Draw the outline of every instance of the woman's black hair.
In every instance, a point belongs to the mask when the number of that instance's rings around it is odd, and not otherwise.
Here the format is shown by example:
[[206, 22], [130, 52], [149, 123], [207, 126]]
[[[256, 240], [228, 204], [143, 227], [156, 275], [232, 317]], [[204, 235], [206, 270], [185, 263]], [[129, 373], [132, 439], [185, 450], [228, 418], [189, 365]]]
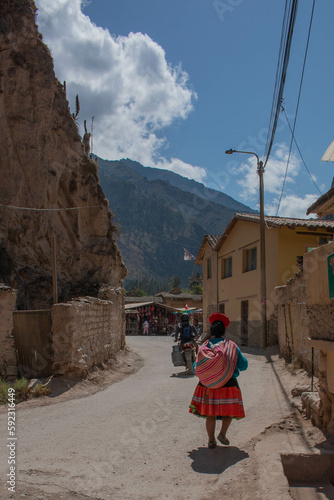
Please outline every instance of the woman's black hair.
[[212, 323], [210, 329], [210, 334], [211, 336], [216, 338], [223, 337], [225, 334], [225, 326], [223, 322], [219, 321], [216, 321]]

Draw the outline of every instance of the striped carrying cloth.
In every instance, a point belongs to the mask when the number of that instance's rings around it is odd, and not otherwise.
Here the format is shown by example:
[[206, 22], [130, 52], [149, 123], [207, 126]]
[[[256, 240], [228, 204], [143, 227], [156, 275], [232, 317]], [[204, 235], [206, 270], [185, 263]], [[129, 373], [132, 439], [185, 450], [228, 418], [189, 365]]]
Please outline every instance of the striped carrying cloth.
[[212, 345], [213, 348], [208, 347], [209, 339], [199, 348], [196, 360], [195, 373], [203, 385], [209, 388], [218, 388], [224, 386], [232, 376], [237, 362], [237, 345], [231, 340], [224, 339], [217, 344]]

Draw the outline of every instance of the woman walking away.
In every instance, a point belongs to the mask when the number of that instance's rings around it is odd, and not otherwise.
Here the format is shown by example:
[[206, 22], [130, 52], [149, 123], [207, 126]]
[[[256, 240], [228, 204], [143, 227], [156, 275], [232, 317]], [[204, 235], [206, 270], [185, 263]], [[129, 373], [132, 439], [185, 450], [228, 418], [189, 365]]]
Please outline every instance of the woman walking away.
[[226, 436], [227, 431], [233, 418], [240, 419], [245, 417], [241, 392], [237, 381], [240, 371], [246, 370], [248, 366], [248, 361], [242, 354], [239, 347], [233, 342], [225, 338], [225, 330], [230, 322], [229, 318], [223, 314], [218, 312], [210, 315], [209, 319], [210, 325], [210, 339], [203, 344], [200, 348], [194, 365], [196, 374], [200, 380], [196, 388], [188, 411], [197, 416], [206, 418], [206, 428], [209, 440], [208, 447], [215, 448], [217, 444], [215, 437], [216, 420], [222, 420], [222, 426], [217, 438], [222, 444], [228, 446], [229, 442]]

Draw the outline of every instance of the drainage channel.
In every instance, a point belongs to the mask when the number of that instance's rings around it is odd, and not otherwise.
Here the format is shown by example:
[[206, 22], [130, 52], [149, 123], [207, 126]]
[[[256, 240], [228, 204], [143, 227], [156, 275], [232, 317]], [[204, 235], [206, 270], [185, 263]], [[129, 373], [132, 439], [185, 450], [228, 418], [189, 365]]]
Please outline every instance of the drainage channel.
[[334, 452], [324, 450], [318, 454], [281, 454], [281, 459], [284, 473], [288, 480], [290, 489], [290, 494], [294, 500], [334, 500]]

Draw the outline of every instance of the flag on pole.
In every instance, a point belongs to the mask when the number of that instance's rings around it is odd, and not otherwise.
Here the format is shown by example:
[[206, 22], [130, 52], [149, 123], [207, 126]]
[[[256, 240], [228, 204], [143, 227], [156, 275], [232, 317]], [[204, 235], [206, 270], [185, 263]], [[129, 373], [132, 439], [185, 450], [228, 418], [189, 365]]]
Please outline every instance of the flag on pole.
[[195, 260], [195, 258], [189, 251], [184, 248], [184, 260], [191, 261], [191, 260]]

